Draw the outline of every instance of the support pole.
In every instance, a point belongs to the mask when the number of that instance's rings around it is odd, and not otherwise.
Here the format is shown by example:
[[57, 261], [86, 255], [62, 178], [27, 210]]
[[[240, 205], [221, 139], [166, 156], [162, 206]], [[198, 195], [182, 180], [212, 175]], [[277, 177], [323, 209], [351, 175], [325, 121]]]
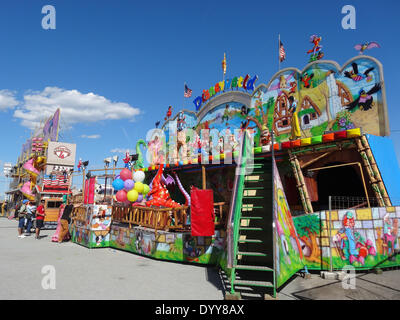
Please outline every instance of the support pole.
[[331, 212], [332, 212], [331, 209], [332, 209], [331, 204], [332, 197], [330, 195], [329, 197], [329, 218], [328, 222], [329, 238], [329, 249], [330, 267], [330, 272], [333, 272], [333, 266], [332, 253], [331, 242], [332, 238], [332, 234], [331, 229], [332, 231]]
[[206, 188], [206, 172], [205, 165], [202, 165], [202, 187], [204, 191]]
[[292, 168], [296, 179], [297, 185], [297, 187], [299, 191], [305, 213], [311, 213], [313, 210], [311, 202], [309, 196], [308, 191], [306, 187], [303, 174], [298, 160], [296, 155], [294, 155], [289, 149], [289, 157]]

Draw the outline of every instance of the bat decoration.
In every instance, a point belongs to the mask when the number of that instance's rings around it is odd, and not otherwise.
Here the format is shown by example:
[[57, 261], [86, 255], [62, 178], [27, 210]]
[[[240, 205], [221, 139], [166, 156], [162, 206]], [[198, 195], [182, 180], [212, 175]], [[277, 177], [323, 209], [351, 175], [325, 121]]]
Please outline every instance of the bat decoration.
[[380, 45], [376, 42], [366, 42], [362, 44], [358, 44], [354, 46], [355, 49], [359, 51], [360, 54], [364, 54], [364, 51], [367, 50], [374, 48], [380, 48]]

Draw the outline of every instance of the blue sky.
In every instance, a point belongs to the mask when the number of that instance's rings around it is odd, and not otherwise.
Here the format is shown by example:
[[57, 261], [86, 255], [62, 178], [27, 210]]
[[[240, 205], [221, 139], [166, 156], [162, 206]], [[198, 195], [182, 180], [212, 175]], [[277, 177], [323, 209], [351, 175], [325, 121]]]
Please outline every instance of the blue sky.
[[[15, 1], [1, 1], [0, 8], [0, 29], [1, 39], [0, 62], [0, 135], [1, 139], [0, 162], [16, 162], [22, 145], [30, 135], [30, 127], [50, 110], [49, 105], [61, 104], [62, 134], [63, 141], [77, 143], [77, 157], [90, 160], [90, 168], [101, 167], [104, 159], [118, 149], [134, 149], [135, 141], [144, 137], [147, 130], [154, 127], [155, 121], [163, 119], [169, 105], [173, 106], [174, 114], [182, 108], [184, 81], [192, 89], [194, 98], [222, 78], [221, 61], [225, 51], [227, 55], [227, 76], [251, 74], [259, 76], [258, 83], [267, 83], [278, 68], [277, 55], [277, 38], [280, 33], [288, 58], [280, 66], [303, 68], [308, 62], [309, 36], [314, 33], [322, 35], [325, 58], [342, 64], [357, 54], [354, 44], [366, 41], [378, 41], [382, 47], [367, 52], [383, 63], [390, 125], [397, 155], [400, 159], [400, 114], [398, 101], [400, 66], [398, 56], [400, 45], [396, 34], [400, 29], [400, 3], [396, 1], [272, 1], [162, 1], [49, 1]], [[344, 30], [341, 25], [342, 16], [341, 9], [346, 3], [356, 7], [356, 30]], [[53, 5], [56, 10], [56, 30], [44, 30], [41, 25], [43, 5]], [[193, 99], [185, 99], [184, 108], [194, 110]], [[82, 102], [99, 107], [93, 112], [81, 107]]]

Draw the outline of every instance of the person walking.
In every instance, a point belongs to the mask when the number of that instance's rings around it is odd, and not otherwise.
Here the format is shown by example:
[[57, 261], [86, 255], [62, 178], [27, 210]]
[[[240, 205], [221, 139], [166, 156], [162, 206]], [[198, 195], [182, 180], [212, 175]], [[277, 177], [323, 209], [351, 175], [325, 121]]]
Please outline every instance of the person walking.
[[58, 236], [58, 243], [62, 243], [63, 240], [69, 240], [69, 226], [71, 214], [74, 207], [71, 203], [71, 201], [69, 197], [67, 200], [67, 204], [64, 209], [60, 220], [61, 228], [60, 232]]
[[45, 201], [43, 198], [40, 202], [40, 205], [37, 207], [36, 212], [36, 231], [35, 229], [36, 235], [36, 239], [40, 239], [40, 231], [43, 226], [45, 217], [45, 212], [44, 207]]
[[19, 221], [18, 224], [18, 238], [25, 238], [25, 236], [23, 233], [24, 226], [25, 222], [26, 210], [26, 205], [28, 202], [28, 200], [23, 200], [21, 205], [19, 207], [18, 211], [16, 211], [17, 216]]
[[26, 235], [29, 236], [30, 236], [33, 222], [34, 217], [35, 219], [36, 206], [35, 206], [33, 201], [29, 201], [27, 204], [26, 209], [27, 214], [26, 215], [26, 221], [27, 219], [26, 228]]

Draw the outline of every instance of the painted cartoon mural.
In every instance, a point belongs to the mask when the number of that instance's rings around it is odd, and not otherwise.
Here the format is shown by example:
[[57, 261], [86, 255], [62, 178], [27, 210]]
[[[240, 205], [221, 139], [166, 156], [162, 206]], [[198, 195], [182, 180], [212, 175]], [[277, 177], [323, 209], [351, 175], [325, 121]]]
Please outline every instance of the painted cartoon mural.
[[[329, 132], [333, 132], [357, 128], [361, 128], [363, 132], [383, 136], [389, 133], [382, 66], [379, 61], [374, 58], [363, 55], [351, 59], [341, 67], [335, 61], [321, 60], [321, 37], [314, 34], [310, 40], [314, 47], [308, 51], [312, 61], [303, 71], [295, 68], [286, 68], [275, 74], [268, 84], [261, 84], [252, 91], [220, 91], [215, 97], [220, 100], [221, 94], [233, 95], [231, 100], [219, 104], [210, 100], [198, 113], [185, 110], [179, 111], [174, 117], [170, 116], [161, 128], [164, 132], [166, 149], [171, 163], [182, 162], [193, 156], [197, 156], [199, 150], [206, 144], [189, 131], [193, 130], [198, 135], [202, 129], [216, 129], [219, 135], [210, 137], [211, 150], [220, 150], [222, 143], [221, 136], [228, 134], [234, 146], [239, 139], [240, 129], [248, 128], [253, 129], [255, 147], [265, 146], [264, 151], [270, 150], [267, 146], [271, 141], [270, 133], [272, 129], [277, 143], [320, 135]], [[151, 137], [148, 144], [153, 146], [153, 153], [157, 154], [160, 144]], [[243, 103], [248, 97], [249, 103]]]
[[85, 207], [79, 208], [80, 212], [74, 220], [74, 223], [72, 227], [72, 241], [83, 245], [90, 248], [101, 247], [108, 247], [109, 241], [109, 235], [111, 224], [111, 207], [106, 205], [86, 205]]
[[130, 229], [128, 227], [113, 225], [111, 230], [110, 247], [112, 247], [151, 257], [158, 259], [174, 261], [184, 261], [203, 264], [218, 264], [224, 251], [224, 231], [217, 230], [214, 237], [193, 237], [188, 233], [177, 233], [162, 231], [155, 233], [151, 230], [145, 230], [145, 228], [137, 227]]
[[364, 56], [353, 58], [341, 68], [335, 62], [322, 60], [312, 63], [302, 71], [291, 68], [285, 69], [276, 75], [268, 85], [263, 84], [257, 87], [252, 97], [251, 110], [265, 108], [269, 128], [273, 130], [276, 136], [276, 141], [280, 142], [319, 135], [327, 131], [337, 131], [361, 127], [364, 132], [376, 135], [384, 135], [388, 127], [384, 94], [382, 67], [376, 59], [369, 57]]
[[[276, 256], [275, 266], [277, 274], [277, 287], [281, 286], [284, 283], [295, 273], [304, 267], [303, 260], [303, 254], [299, 238], [295, 228], [287, 201], [280, 178], [279, 174], [274, 175], [274, 176], [274, 193], [275, 197], [274, 214], [274, 220], [276, 228], [275, 234]], [[275, 163], [275, 173], [278, 170]]]
[[329, 236], [329, 212], [326, 211], [295, 217], [294, 222], [302, 241], [302, 247], [306, 265], [311, 269], [328, 269], [330, 262], [330, 254], [332, 254], [332, 260], [333, 268], [340, 269], [347, 265], [351, 265], [359, 269], [400, 265], [400, 259], [396, 253], [399, 247], [398, 221], [400, 217], [400, 207], [382, 207], [378, 208], [335, 210], [331, 212], [331, 222], [332, 228]]

